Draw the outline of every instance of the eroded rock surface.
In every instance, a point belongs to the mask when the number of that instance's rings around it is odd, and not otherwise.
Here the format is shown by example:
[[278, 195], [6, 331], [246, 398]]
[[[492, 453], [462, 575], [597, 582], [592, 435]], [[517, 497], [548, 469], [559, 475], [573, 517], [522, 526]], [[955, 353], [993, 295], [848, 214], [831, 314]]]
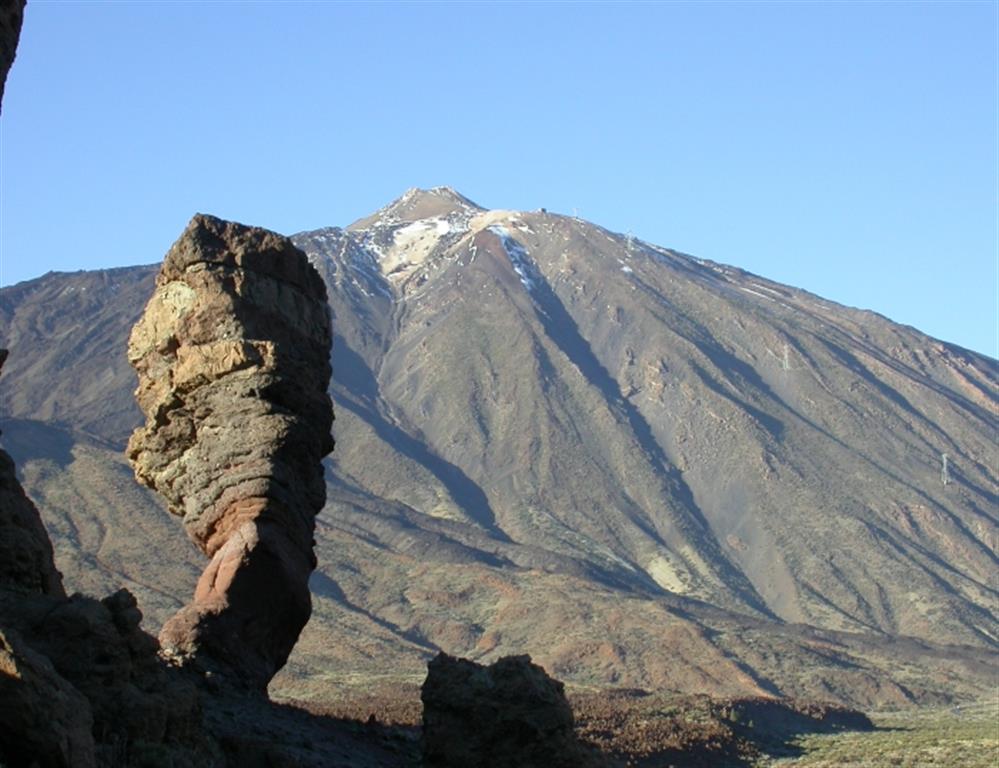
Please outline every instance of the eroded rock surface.
[[423, 765], [444, 768], [476, 766], [482, 768], [579, 767], [599, 765], [593, 756], [575, 739], [573, 714], [565, 695], [562, 683], [550, 677], [526, 655], [505, 657], [487, 667], [441, 653], [428, 664], [428, 674], [420, 692], [423, 705]]
[[101, 762], [116, 750], [129, 751], [138, 745], [153, 745], [185, 765], [210, 748], [202, 727], [199, 695], [194, 681], [168, 666], [157, 656], [158, 643], [140, 628], [141, 615], [131, 594], [123, 589], [102, 600], [77, 594], [68, 598], [45, 595], [28, 595], [0, 588], [0, 734], [0, 764], [6, 759], [16, 767], [23, 755], [47, 755], [41, 765], [83, 767]]
[[165, 650], [183, 659], [197, 659], [261, 690], [285, 662], [312, 610], [307, 580], [316, 563], [313, 551], [314, 518], [326, 500], [321, 459], [332, 450], [332, 407], [327, 393], [331, 331], [324, 284], [303, 253], [281, 235], [197, 214], [166, 256], [158, 277], [156, 290], [130, 337], [128, 356], [139, 376], [136, 399], [147, 420], [129, 441], [128, 455], [139, 481], [163, 494], [172, 513], [182, 516], [188, 535], [211, 560], [197, 586], [193, 601], [165, 624], [160, 639]]

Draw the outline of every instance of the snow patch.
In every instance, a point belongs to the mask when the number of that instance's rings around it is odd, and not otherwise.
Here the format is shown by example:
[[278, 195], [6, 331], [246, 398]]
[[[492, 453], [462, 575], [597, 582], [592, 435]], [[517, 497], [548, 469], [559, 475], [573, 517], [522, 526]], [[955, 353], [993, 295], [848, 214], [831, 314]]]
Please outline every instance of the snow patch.
[[775, 300], [772, 296], [741, 286], [737, 286], [740, 290], [771, 301]]
[[376, 247], [373, 242], [367, 245], [378, 255], [378, 263], [382, 273], [395, 278], [404, 277], [417, 267], [423, 264], [442, 238], [452, 231], [452, 224], [445, 218], [430, 218], [420, 220], [398, 228], [393, 232], [391, 245], [384, 248]]
[[530, 291], [535, 288], [535, 280], [532, 275], [534, 269], [529, 260], [529, 253], [520, 243], [516, 241], [505, 227], [497, 224], [489, 226], [488, 230], [499, 237], [514, 270], [524, 287]]
[[779, 297], [784, 297], [784, 293], [780, 291], [758, 283], [754, 282], [749, 284], [756, 288], [762, 290]]

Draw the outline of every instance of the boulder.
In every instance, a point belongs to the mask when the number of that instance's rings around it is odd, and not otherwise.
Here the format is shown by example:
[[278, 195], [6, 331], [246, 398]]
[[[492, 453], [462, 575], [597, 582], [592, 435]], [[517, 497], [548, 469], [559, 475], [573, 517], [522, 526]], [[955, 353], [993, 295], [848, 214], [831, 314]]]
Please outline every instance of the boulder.
[[428, 664], [428, 674], [421, 690], [423, 705], [423, 765], [438, 768], [465, 768], [472, 765], [481, 768], [579, 768], [596, 765], [595, 758], [575, 737], [573, 712], [564, 694], [563, 684], [551, 677], [527, 655], [504, 657], [488, 667], [441, 653]]
[[165, 652], [184, 663], [198, 662], [261, 691], [284, 664], [312, 610], [307, 580], [316, 563], [313, 551], [314, 518], [326, 500], [322, 458], [332, 450], [332, 407], [329, 397], [331, 330], [324, 284], [304, 254], [279, 234], [197, 214], [167, 255], [158, 276], [155, 292], [129, 339], [128, 356], [139, 377], [136, 399], [147, 420], [129, 441], [128, 456], [139, 481], [162, 494], [171, 512], [182, 517], [187, 534], [211, 560], [197, 585], [193, 601], [166, 623], [159, 638]]

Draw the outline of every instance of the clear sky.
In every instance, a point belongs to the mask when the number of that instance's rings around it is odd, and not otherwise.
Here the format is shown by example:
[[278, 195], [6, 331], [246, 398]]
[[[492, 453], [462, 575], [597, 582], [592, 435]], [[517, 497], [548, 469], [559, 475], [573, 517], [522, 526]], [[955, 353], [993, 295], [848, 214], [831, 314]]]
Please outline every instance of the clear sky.
[[7, 285], [53, 271], [157, 262], [196, 210], [290, 233], [353, 221], [391, 201], [411, 186], [450, 185], [483, 206], [571, 213], [664, 246], [746, 269], [852, 306], [872, 309], [945, 340], [997, 357], [999, 268], [997, 225], [997, 2], [721, 2], [605, 3], [64, 2], [29, 0], [17, 61], [9, 76], [0, 127], [0, 284]]

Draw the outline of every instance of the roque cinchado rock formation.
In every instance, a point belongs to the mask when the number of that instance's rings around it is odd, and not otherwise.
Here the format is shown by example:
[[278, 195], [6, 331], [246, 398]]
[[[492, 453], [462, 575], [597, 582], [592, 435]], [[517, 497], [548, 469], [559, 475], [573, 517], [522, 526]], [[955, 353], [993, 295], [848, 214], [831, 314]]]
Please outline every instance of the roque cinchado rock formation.
[[324, 284], [301, 251], [275, 233], [198, 214], [168, 253], [158, 276], [155, 292], [129, 338], [128, 357], [140, 377], [136, 398], [147, 419], [129, 441], [128, 454], [138, 479], [164, 496], [172, 513], [182, 516], [187, 534], [211, 560], [198, 582], [193, 601], [167, 622], [159, 638], [166, 653], [224, 671], [254, 688], [263, 689], [286, 660], [311, 612], [308, 579], [316, 564], [313, 548], [314, 517], [326, 501], [322, 459], [334, 448], [330, 432], [333, 414], [329, 395], [331, 331]]

